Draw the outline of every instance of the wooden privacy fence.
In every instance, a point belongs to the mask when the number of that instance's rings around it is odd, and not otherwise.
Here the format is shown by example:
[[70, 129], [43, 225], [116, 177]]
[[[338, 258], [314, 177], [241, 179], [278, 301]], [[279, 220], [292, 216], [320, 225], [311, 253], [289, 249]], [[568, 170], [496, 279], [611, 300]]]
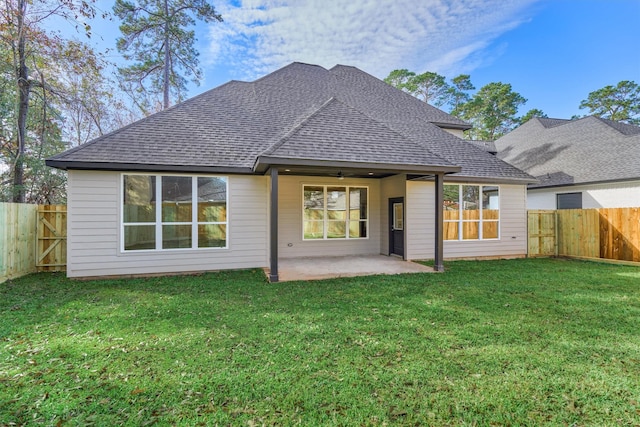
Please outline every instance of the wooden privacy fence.
[[66, 271], [66, 205], [38, 205], [7, 203], [0, 203], [0, 282], [37, 271]]
[[569, 256], [618, 260], [625, 261], [640, 262], [640, 208], [602, 208], [598, 209], [544, 210], [528, 211], [528, 256]]

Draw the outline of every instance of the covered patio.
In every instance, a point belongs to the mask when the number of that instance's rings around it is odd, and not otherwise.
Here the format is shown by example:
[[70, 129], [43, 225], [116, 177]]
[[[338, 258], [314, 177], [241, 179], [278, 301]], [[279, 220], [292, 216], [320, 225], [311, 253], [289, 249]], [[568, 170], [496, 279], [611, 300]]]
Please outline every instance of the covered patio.
[[[386, 274], [385, 275], [412, 273], [433, 273], [434, 269], [418, 263], [403, 260], [397, 257], [382, 255], [352, 255], [354, 256], [326, 257], [310, 257], [279, 259], [279, 281], [318, 280], [335, 278]], [[266, 273], [269, 278], [268, 268]]]

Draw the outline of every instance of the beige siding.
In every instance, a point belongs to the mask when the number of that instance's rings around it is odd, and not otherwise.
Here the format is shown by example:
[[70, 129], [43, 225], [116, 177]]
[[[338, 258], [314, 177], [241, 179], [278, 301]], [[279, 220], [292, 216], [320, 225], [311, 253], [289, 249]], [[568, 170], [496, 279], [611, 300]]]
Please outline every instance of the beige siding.
[[389, 198], [406, 197], [406, 175], [402, 175], [397, 175], [382, 179], [380, 187], [381, 200], [380, 209], [380, 226], [381, 230], [380, 253], [385, 255], [389, 255]]
[[445, 131], [462, 139], [464, 138], [464, 131], [460, 129], [456, 129], [444, 128], [440, 128]]
[[121, 174], [117, 172], [69, 171], [68, 210], [68, 262], [67, 273], [69, 277], [188, 272], [239, 268], [266, 267], [268, 263], [268, 190], [266, 177], [229, 175], [229, 249], [156, 251], [143, 253], [122, 253], [119, 248], [120, 236], [119, 207]]
[[[500, 185], [500, 240], [450, 241], [444, 241], [444, 258], [465, 258], [507, 256], [524, 256], [527, 250], [526, 193], [525, 185]], [[434, 258], [435, 234], [434, 230], [435, 214], [433, 204], [435, 187], [433, 182], [417, 182], [407, 181], [406, 232], [407, 248], [406, 259], [430, 259]]]
[[[279, 176], [279, 236], [278, 245], [279, 257], [286, 258], [321, 256], [335, 256], [355, 254], [378, 254], [380, 247], [380, 185], [379, 180], [369, 179], [346, 179], [340, 180], [336, 178], [322, 177], [282, 176]], [[362, 186], [368, 187], [369, 201], [369, 238], [363, 239], [317, 240], [311, 241], [303, 239], [302, 211], [303, 207], [303, 184]]]
[[609, 208], [640, 207], [640, 180], [635, 181], [617, 182], [602, 184], [575, 185], [562, 187], [542, 189], [530, 189], [528, 193], [527, 208], [532, 210], [547, 209], [556, 209], [557, 205], [556, 198], [557, 194], [578, 192], [582, 193], [583, 208]]

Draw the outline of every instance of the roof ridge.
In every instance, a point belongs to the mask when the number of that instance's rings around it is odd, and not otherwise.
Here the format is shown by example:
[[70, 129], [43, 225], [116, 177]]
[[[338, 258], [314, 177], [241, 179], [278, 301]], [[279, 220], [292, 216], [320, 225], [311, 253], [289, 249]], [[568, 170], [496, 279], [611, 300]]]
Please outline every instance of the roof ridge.
[[532, 119], [536, 119], [545, 129], [555, 128], [554, 127], [562, 126], [571, 122], [575, 120], [567, 119], [556, 118], [546, 117], [535, 117]]
[[299, 129], [313, 117], [317, 115], [321, 111], [327, 107], [332, 101], [337, 100], [332, 96], [310, 114], [304, 117], [277, 141], [265, 150], [258, 156], [268, 155], [272, 153], [280, 147]]
[[[328, 72], [329, 70], [321, 66], [316, 64], [312, 64], [298, 61], [294, 61], [271, 72], [257, 79], [250, 82], [251, 83], [257, 83], [264, 84], [263, 80], [267, 80], [274, 74], [281, 71], [296, 65], [301, 65], [314, 68], [319, 68], [323, 70]], [[276, 84], [269, 84], [275, 86], [280, 86], [282, 85]]]
[[444, 114], [443, 119], [448, 120], [443, 122], [431, 119], [427, 119], [428, 122], [437, 125], [435, 126], [444, 125], [461, 126], [468, 129], [472, 127], [471, 125], [458, 117], [455, 116], [408, 93], [389, 84], [383, 80], [376, 77], [368, 72], [361, 69], [355, 66], [347, 65], [337, 64], [328, 70], [331, 75], [337, 77], [335, 73], [338, 69], [350, 69], [366, 76], [376, 82], [393, 89], [401, 94], [407, 102], [412, 102], [416, 105], [420, 105], [420, 108], [427, 110], [426, 115], [433, 114], [435, 110]]
[[[592, 117], [596, 119], [618, 132], [626, 136], [632, 136], [640, 134], [640, 127], [632, 124], [622, 122], [618, 122], [613, 120], [600, 117], [598, 116], [592, 115], [586, 117]], [[630, 132], [622, 131], [624, 129]], [[633, 130], [633, 132], [630, 131]]]

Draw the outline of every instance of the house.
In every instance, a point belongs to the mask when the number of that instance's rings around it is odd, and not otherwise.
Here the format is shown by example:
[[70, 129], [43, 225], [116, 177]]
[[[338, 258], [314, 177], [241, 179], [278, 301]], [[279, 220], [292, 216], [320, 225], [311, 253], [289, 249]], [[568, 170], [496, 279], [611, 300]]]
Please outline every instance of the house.
[[591, 116], [576, 120], [567, 120], [535, 117], [495, 142], [498, 157], [536, 177], [539, 181], [528, 186], [527, 209], [536, 209], [640, 207], [640, 127]]
[[293, 63], [253, 82], [233, 81], [47, 160], [48, 166], [68, 170], [68, 276], [73, 277], [167, 273], [262, 267], [269, 268], [271, 280], [278, 281], [278, 260], [286, 258], [374, 254], [394, 255], [407, 260], [435, 259], [435, 270], [442, 270], [442, 258], [522, 256], [526, 254], [526, 184], [534, 180], [529, 175], [459, 138], [469, 125], [353, 67], [339, 65], [329, 69], [301, 63]]

